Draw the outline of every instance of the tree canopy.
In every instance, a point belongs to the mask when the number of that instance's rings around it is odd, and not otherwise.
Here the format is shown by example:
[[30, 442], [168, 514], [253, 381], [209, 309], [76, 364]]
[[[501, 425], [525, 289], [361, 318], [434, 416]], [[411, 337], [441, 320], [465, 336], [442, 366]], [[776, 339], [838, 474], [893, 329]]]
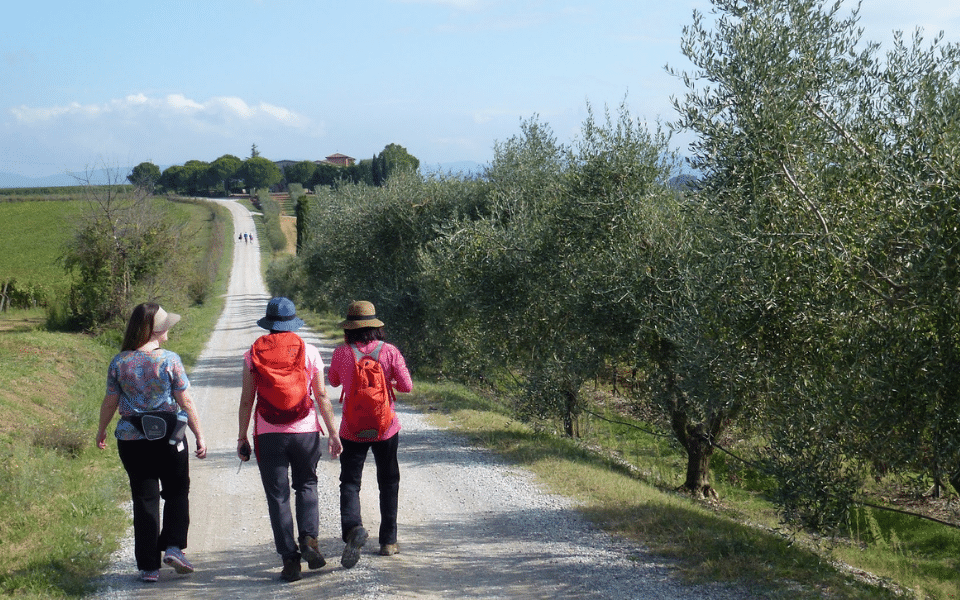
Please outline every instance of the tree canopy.
[[131, 172], [127, 177], [128, 181], [136, 187], [152, 192], [154, 187], [160, 179], [161, 172], [158, 166], [150, 162], [143, 162], [133, 168]]
[[250, 190], [264, 188], [268, 188], [279, 183], [282, 179], [282, 174], [278, 166], [273, 162], [265, 158], [259, 156], [255, 156], [245, 160], [240, 172], [246, 186]]

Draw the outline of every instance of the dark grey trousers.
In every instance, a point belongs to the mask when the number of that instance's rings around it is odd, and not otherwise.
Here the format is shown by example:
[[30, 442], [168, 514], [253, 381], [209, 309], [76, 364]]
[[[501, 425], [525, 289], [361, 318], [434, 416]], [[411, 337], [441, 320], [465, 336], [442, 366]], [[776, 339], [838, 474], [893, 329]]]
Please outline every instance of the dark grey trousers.
[[[299, 557], [298, 540], [305, 536], [317, 537], [319, 516], [316, 467], [321, 456], [320, 435], [315, 432], [290, 434], [278, 433], [268, 433], [257, 435], [255, 444], [257, 461], [266, 498], [277, 552], [285, 559]], [[290, 488], [294, 490], [297, 526], [295, 536], [293, 517], [290, 505]]]

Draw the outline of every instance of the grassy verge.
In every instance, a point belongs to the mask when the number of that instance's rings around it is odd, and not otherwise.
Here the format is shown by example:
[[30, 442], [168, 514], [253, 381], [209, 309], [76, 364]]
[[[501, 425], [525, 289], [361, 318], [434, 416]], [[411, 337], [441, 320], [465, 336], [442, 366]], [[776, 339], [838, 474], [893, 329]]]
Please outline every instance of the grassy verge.
[[[577, 441], [536, 430], [511, 418], [500, 404], [454, 384], [436, 384], [417, 381], [414, 393], [400, 399], [431, 415], [435, 422], [468, 437], [471, 442], [493, 450], [509, 461], [532, 469], [550, 490], [577, 498], [584, 514], [607, 531], [636, 540], [655, 553], [677, 561], [680, 575], [696, 582], [727, 582], [753, 590], [758, 597], [790, 599], [877, 599], [898, 597], [892, 592], [863, 581], [837, 568], [831, 557], [757, 522], [776, 522], [771, 508], [755, 498], [728, 506], [728, 502], [712, 504], [696, 502], [684, 495], [671, 492], [667, 484], [680, 479], [680, 456], [658, 439], [631, 443], [635, 451], [631, 460], [625, 460], [623, 452], [598, 443], [615, 432], [602, 430], [601, 423], [594, 423], [589, 438]], [[648, 460], [635, 460], [645, 454]]]
[[[44, 331], [44, 309], [29, 309], [0, 313], [0, 442], [0, 450], [6, 459], [0, 462], [0, 594], [24, 598], [77, 598], [89, 593], [130, 523], [119, 504], [129, 497], [126, 477], [115, 450], [99, 451], [94, 442], [107, 365], [117, 350], [119, 332], [109, 332], [97, 339], [87, 335]], [[194, 256], [183, 258], [214, 272], [210, 293], [201, 305], [168, 307], [183, 314], [182, 322], [173, 330], [167, 347], [181, 355], [190, 372], [222, 311], [232, 254], [216, 248], [232, 248], [232, 227], [219, 227], [230, 219], [224, 208], [219, 219], [203, 204], [182, 204], [174, 208], [188, 222], [210, 222], [197, 229], [190, 251]], [[52, 215], [51, 203], [44, 202], [24, 214], [19, 231], [32, 230], [40, 215]], [[53, 252], [48, 245], [29, 254], [18, 254], [24, 263], [47, 259]]]
[[0, 592], [21, 597], [49, 598], [75, 597], [89, 591], [89, 575], [101, 571], [128, 523], [118, 504], [126, 484], [116, 454], [101, 452], [94, 446], [97, 412], [103, 393], [104, 369], [91, 369], [91, 365], [106, 365], [114, 351], [87, 336], [14, 329], [0, 332], [0, 425], [0, 449], [6, 458], [0, 465]]
[[41, 202], [28, 201], [20, 202], [0, 202], [0, 239], [5, 240], [4, 249], [0, 256], [0, 283], [14, 281], [20, 289], [34, 289], [43, 297], [64, 293], [69, 285], [69, 279], [58, 259], [62, 252], [62, 246], [69, 229], [65, 224], [75, 223], [82, 213], [85, 202], [68, 199], [58, 199]]

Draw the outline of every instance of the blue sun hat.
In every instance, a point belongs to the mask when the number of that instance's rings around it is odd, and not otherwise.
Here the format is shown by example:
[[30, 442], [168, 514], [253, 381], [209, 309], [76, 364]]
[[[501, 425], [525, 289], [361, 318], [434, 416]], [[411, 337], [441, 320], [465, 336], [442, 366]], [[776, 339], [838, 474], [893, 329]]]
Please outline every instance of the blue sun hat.
[[266, 316], [257, 321], [258, 326], [265, 329], [273, 331], [295, 331], [304, 325], [304, 322], [296, 316], [296, 311], [294, 303], [286, 297], [277, 297], [271, 299], [268, 304], [266, 310]]

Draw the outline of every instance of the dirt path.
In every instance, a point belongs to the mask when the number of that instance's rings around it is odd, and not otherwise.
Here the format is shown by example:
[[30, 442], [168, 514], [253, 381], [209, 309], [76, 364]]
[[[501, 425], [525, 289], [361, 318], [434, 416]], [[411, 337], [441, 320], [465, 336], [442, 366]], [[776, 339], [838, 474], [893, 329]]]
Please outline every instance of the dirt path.
[[[378, 557], [375, 532], [356, 567], [347, 571], [340, 566], [338, 487], [339, 464], [325, 456], [320, 463], [320, 544], [329, 564], [316, 572], [305, 570], [303, 580], [290, 584], [279, 581], [280, 560], [274, 549], [266, 504], [255, 463], [246, 463], [239, 472], [235, 450], [242, 353], [262, 332], [255, 323], [263, 314], [268, 298], [261, 276], [257, 243], [237, 242], [225, 309], [194, 371], [189, 373], [210, 453], [206, 460], [191, 459], [191, 524], [188, 553], [198, 572], [183, 577], [164, 567], [158, 584], [144, 584], [136, 577], [131, 531], [102, 581], [97, 598], [229, 599], [236, 598], [536, 598], [739, 599], [752, 597], [744, 591], [718, 587], [683, 587], [671, 575], [672, 567], [635, 546], [609, 537], [580, 519], [569, 500], [540, 492], [532, 476], [466, 444], [456, 437], [428, 425], [420, 415], [400, 406], [401, 434], [400, 555]], [[362, 497], [365, 525], [373, 533], [379, 525], [373, 458], [368, 460]], [[254, 230], [252, 215], [237, 202], [223, 200], [234, 215], [236, 234]], [[326, 364], [334, 347], [301, 330], [306, 340], [320, 347]], [[339, 388], [327, 387], [331, 399], [339, 399]]]

